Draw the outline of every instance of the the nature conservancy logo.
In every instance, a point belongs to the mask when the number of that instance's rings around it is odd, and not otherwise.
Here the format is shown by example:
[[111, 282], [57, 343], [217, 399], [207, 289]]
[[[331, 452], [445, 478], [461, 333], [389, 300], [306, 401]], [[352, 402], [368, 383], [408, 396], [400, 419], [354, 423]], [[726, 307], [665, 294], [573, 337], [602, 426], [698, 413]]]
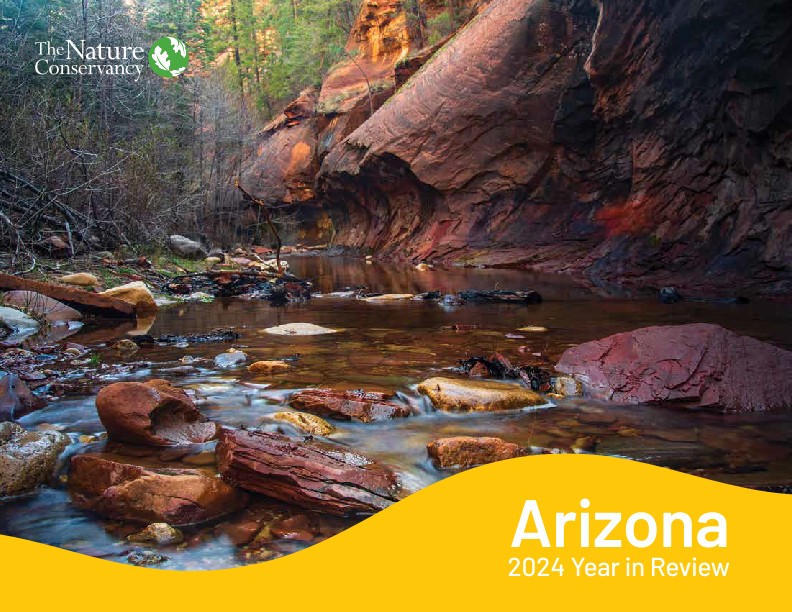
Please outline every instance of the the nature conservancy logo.
[[188, 63], [188, 56], [187, 49], [184, 43], [173, 37], [163, 37], [156, 41], [151, 47], [149, 53], [149, 65], [154, 73], [160, 76], [167, 78], [178, 76], [186, 70]]
[[[64, 76], [132, 76], [136, 82], [141, 77], [147, 53], [144, 47], [130, 46], [88, 45], [85, 40], [74, 41], [66, 40], [64, 44], [54, 44], [50, 41], [35, 42], [39, 57], [34, 64], [35, 73], [39, 75]], [[152, 71], [159, 76], [167, 78], [178, 76], [185, 72], [188, 64], [188, 53], [184, 43], [173, 37], [163, 37], [156, 41], [151, 47], [148, 53], [148, 62]]]

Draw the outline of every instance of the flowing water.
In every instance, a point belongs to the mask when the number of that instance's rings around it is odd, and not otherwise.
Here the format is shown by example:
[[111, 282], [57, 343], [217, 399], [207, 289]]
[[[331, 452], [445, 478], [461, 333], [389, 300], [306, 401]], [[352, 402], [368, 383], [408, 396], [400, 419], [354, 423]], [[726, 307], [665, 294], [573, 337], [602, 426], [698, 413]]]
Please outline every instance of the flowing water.
[[[422, 271], [353, 259], [321, 257], [295, 257], [289, 260], [295, 275], [312, 280], [321, 297], [283, 307], [271, 307], [269, 303], [232, 298], [211, 303], [180, 304], [161, 309], [150, 331], [152, 335], [202, 333], [218, 327], [234, 326], [243, 336], [232, 345], [249, 353], [251, 360], [296, 358], [293, 370], [265, 377], [249, 374], [245, 368], [218, 370], [211, 360], [231, 344], [144, 346], [112, 380], [145, 380], [156, 376], [192, 390], [200, 408], [210, 418], [226, 425], [276, 429], [280, 426], [266, 415], [283, 409], [287, 396], [296, 389], [320, 386], [398, 391], [414, 408], [414, 417], [370, 424], [339, 422], [331, 439], [396, 468], [406, 491], [416, 490], [448, 475], [430, 465], [425, 444], [438, 437], [454, 435], [495, 435], [527, 446], [564, 447], [583, 437], [596, 441], [596, 453], [628, 457], [744, 486], [784, 486], [792, 483], [792, 414], [721, 415], [689, 410], [648, 407], [615, 407], [577, 398], [554, 400], [552, 406], [531, 410], [469, 415], [434, 412], [414, 388], [422, 379], [448, 373], [462, 359], [499, 352], [517, 364], [538, 354], [555, 360], [568, 346], [648, 325], [710, 322], [788, 349], [792, 347], [792, 311], [784, 304], [755, 301], [747, 305], [685, 302], [665, 306], [650, 298], [613, 297], [562, 277], [537, 275], [519, 271], [464, 269]], [[140, 528], [100, 519], [71, 505], [64, 484], [0, 505], [0, 532], [122, 562], [133, 547], [123, 538]], [[170, 559], [160, 567], [179, 569], [223, 568], [266, 558], [247, 554], [231, 541], [236, 516], [215, 524], [186, 531], [187, 543], [161, 551]], [[366, 286], [371, 292], [410, 293], [437, 290], [447, 293], [468, 289], [536, 289], [546, 300], [540, 305], [477, 305], [447, 306], [431, 301], [370, 302], [325, 294], [352, 286]], [[56, 426], [74, 437], [68, 453], [104, 450], [104, 442], [78, 443], [78, 436], [102, 432], [91, 395], [60, 400], [20, 420], [25, 427]], [[146, 465], [203, 465], [209, 448], [157, 451], [117, 446], [105, 449]], [[267, 335], [265, 328], [290, 322], [309, 322], [340, 330], [337, 334], [298, 337]], [[86, 329], [69, 340], [95, 346], [125, 335], [124, 326], [113, 329]], [[337, 532], [354, 522], [315, 517], [321, 525], [314, 543]], [[281, 516], [302, 511], [259, 500], [250, 511]], [[303, 548], [310, 543], [286, 541], [272, 545], [268, 554], [281, 555]], [[519, 332], [520, 326], [546, 326], [545, 333]], [[185, 356], [197, 359], [186, 368]], [[105, 361], [120, 360], [104, 352]]]

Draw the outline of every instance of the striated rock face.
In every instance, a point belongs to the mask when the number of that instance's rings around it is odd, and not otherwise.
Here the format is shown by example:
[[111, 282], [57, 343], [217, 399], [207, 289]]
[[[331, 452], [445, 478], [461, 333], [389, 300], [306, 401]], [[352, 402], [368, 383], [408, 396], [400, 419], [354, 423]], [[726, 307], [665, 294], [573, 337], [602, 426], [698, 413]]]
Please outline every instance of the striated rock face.
[[368, 392], [361, 390], [307, 389], [293, 394], [289, 401], [290, 406], [295, 409], [328, 418], [343, 420], [354, 420], [366, 423], [408, 416], [411, 414], [409, 407], [392, 401], [393, 395], [379, 392]]
[[731, 412], [751, 412], [792, 408], [792, 353], [752, 338], [741, 336], [713, 324], [687, 324], [689, 325], [647, 327], [576, 346], [565, 351], [556, 367], [559, 371], [574, 376], [581, 384], [586, 395], [620, 404], [663, 403], [685, 407], [709, 408]]
[[72, 457], [69, 478], [69, 489], [72, 500], [76, 505], [112, 519], [149, 523], [163, 522], [176, 526], [194, 524], [209, 521], [241, 509], [247, 501], [247, 495], [225, 483], [221, 478], [196, 469], [163, 469], [147, 468], [106, 459], [98, 455], [85, 454]]
[[387, 103], [325, 156], [318, 178], [318, 195], [334, 224], [336, 244], [369, 248], [394, 257], [537, 267], [548, 271], [584, 272], [595, 279], [721, 287], [740, 281], [743, 289], [776, 294], [792, 288], [792, 214], [787, 207], [792, 195], [791, 109], [792, 99], [792, 16], [785, 0], [758, 0], [748, 12], [740, 1], [624, 0], [495, 0], [443, 47]]
[[340, 515], [376, 512], [396, 501], [398, 482], [392, 471], [345, 447], [316, 442], [298, 442], [281, 435], [257, 431], [223, 430], [217, 448], [218, 468], [225, 479], [245, 489], [266, 495], [273, 498], [323, 512]]

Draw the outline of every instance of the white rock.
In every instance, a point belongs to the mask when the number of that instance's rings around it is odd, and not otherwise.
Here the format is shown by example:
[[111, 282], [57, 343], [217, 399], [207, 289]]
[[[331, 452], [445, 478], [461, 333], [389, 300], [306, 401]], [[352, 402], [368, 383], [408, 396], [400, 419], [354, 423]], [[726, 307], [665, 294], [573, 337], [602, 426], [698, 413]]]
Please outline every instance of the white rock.
[[327, 328], [310, 323], [290, 323], [265, 329], [264, 332], [275, 335], [297, 335], [304, 336], [328, 334], [338, 332], [339, 330]]
[[39, 329], [39, 323], [33, 318], [21, 311], [13, 308], [0, 306], [0, 327], [4, 327], [10, 330], [10, 334], [3, 340], [10, 344], [18, 343], [35, 334]]

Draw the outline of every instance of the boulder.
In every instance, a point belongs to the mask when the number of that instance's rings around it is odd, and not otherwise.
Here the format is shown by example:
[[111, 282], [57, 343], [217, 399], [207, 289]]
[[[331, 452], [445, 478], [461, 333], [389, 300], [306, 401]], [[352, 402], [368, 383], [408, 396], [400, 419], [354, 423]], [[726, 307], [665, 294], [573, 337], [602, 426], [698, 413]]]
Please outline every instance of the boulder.
[[100, 285], [100, 280], [95, 275], [88, 273], [75, 273], [63, 276], [58, 280], [62, 283], [83, 287], [94, 287]]
[[108, 518], [118, 520], [147, 523], [167, 523], [173, 526], [189, 525], [213, 520], [241, 509], [247, 501], [247, 495], [224, 482], [221, 478], [198, 469], [181, 469], [149, 468], [114, 461], [95, 454], [75, 455], [71, 461], [69, 477], [69, 491], [74, 504]]
[[44, 400], [32, 393], [27, 384], [16, 374], [0, 371], [0, 422], [17, 419], [36, 410], [43, 408], [47, 404]]
[[480, 437], [459, 436], [437, 439], [427, 445], [427, 451], [435, 466], [442, 469], [455, 468], [466, 468], [522, 456], [529, 453], [516, 444], [507, 442], [499, 438], [493, 437]]
[[321, 418], [313, 414], [294, 411], [282, 411], [271, 414], [271, 417], [277, 420], [287, 422], [307, 434], [325, 437], [329, 435], [335, 431], [334, 427]]
[[201, 414], [184, 391], [163, 380], [155, 379], [145, 383], [133, 382], [118, 382], [103, 388], [96, 397], [96, 405], [99, 417], [111, 440], [147, 446], [170, 446], [206, 442], [217, 437], [217, 426]]
[[429, 397], [433, 404], [438, 410], [449, 411], [495, 411], [521, 408], [546, 404], [547, 400], [542, 395], [516, 384], [455, 379], [436, 377], [427, 380], [418, 385], [418, 390]]
[[17, 309], [4, 306], [0, 306], [0, 330], [5, 330], [6, 334], [0, 337], [6, 344], [19, 344], [29, 337], [35, 334], [39, 329], [39, 323], [27, 314]]
[[71, 441], [67, 435], [54, 431], [27, 431], [22, 427], [12, 422], [2, 422], [0, 426], [0, 498], [7, 496], [20, 494], [36, 488], [52, 476], [59, 456]]
[[287, 371], [291, 369], [291, 365], [286, 362], [278, 360], [264, 360], [255, 362], [248, 367], [248, 372], [255, 374], [272, 374]]
[[264, 332], [275, 335], [300, 336], [320, 335], [334, 333], [340, 330], [331, 329], [310, 323], [290, 323], [264, 329]]
[[125, 302], [134, 306], [136, 315], [144, 315], [153, 313], [157, 311], [158, 307], [150, 290], [146, 284], [141, 281], [136, 281], [102, 291], [102, 295], [106, 295]]
[[408, 406], [390, 401], [393, 395], [379, 392], [369, 392], [357, 390], [309, 389], [294, 393], [289, 400], [289, 404], [292, 408], [325, 417], [343, 420], [354, 420], [367, 423], [377, 421], [409, 416], [411, 412]]
[[208, 254], [204, 246], [198, 242], [181, 235], [171, 235], [169, 238], [169, 245], [172, 251], [178, 256], [190, 259], [202, 259], [206, 258]]
[[729, 412], [755, 412], [792, 407], [792, 353], [752, 338], [738, 335], [717, 325], [707, 324], [689, 324], [672, 326], [652, 326], [614, 335], [566, 349], [555, 369], [577, 379], [588, 396], [620, 404], [661, 403], [685, 407], [705, 408]]
[[54, 299], [32, 291], [8, 291], [3, 298], [5, 304], [19, 308], [41, 319], [45, 319], [49, 324], [81, 320], [82, 316], [79, 311], [64, 304]]
[[217, 449], [218, 469], [227, 481], [245, 489], [263, 494], [276, 499], [318, 511], [339, 515], [370, 513], [383, 509], [395, 501], [399, 486], [395, 474], [389, 469], [345, 447], [316, 441], [298, 442], [282, 435], [259, 431], [223, 429]]

